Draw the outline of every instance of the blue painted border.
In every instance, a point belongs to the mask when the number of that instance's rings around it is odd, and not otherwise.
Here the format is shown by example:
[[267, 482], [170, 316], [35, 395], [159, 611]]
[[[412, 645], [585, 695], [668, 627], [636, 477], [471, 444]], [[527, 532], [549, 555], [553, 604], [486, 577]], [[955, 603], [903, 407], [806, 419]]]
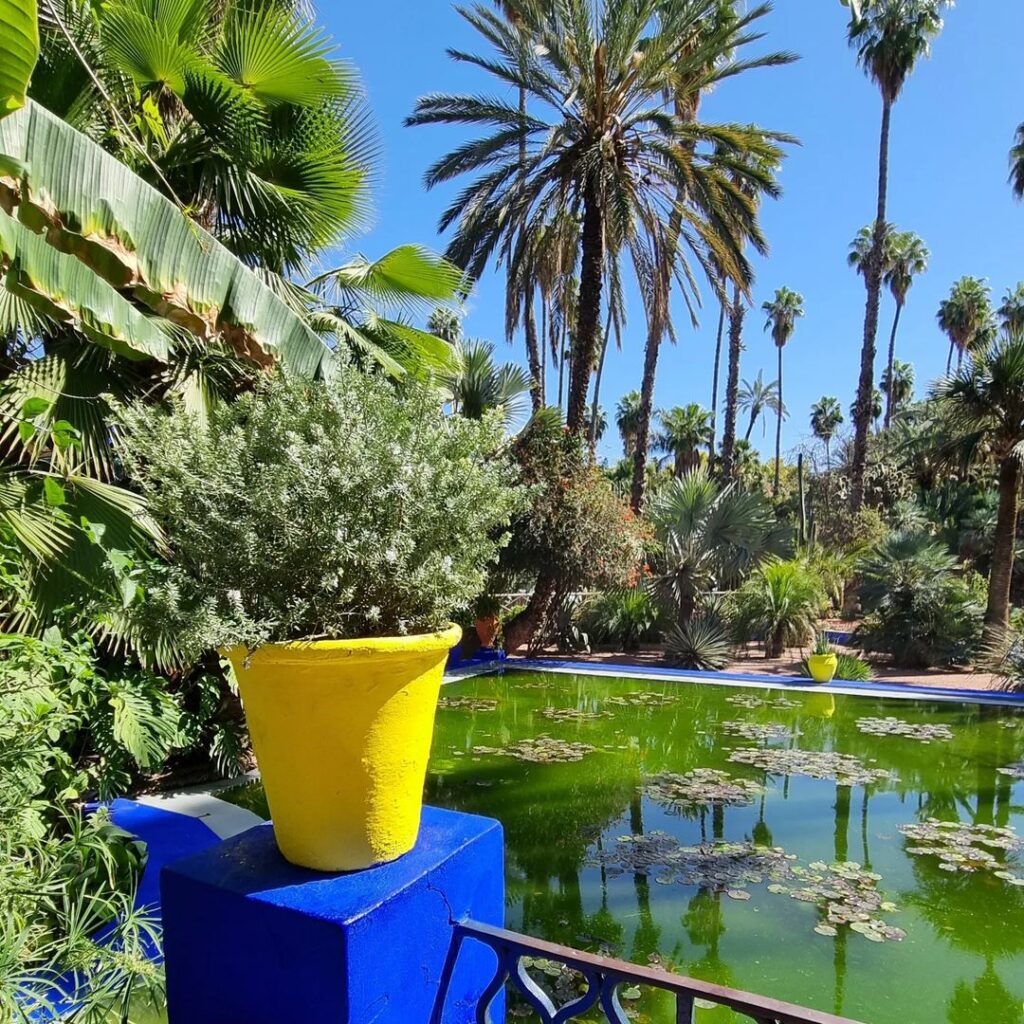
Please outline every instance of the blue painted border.
[[697, 681], [717, 685], [739, 685], [770, 689], [794, 689], [857, 696], [865, 696], [1010, 706], [1024, 706], [1024, 692], [971, 690], [921, 686], [911, 683], [842, 681], [823, 685], [801, 676], [777, 676], [678, 669], [668, 667], [611, 665], [603, 663], [536, 658], [518, 658], [505, 661], [499, 670], [504, 672], [525, 671], [556, 671], [624, 677], [657, 678], [667, 681]]

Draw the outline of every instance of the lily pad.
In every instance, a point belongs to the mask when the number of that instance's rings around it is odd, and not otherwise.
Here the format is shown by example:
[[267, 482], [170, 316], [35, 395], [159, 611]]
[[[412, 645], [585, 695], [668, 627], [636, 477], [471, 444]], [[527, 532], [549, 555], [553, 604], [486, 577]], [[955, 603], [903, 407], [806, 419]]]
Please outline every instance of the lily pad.
[[[896, 905], [882, 899], [877, 886], [882, 877], [852, 861], [837, 862], [832, 864], [816, 861], [806, 867], [794, 866], [792, 872], [801, 882], [801, 887], [788, 893], [796, 901], [816, 904], [826, 917], [814, 929], [819, 935], [836, 936], [839, 927], [846, 926], [873, 942], [898, 941], [906, 936], [902, 929], [894, 928], [878, 917], [879, 912], [896, 912]], [[769, 891], [777, 891], [776, 887], [769, 887]]]
[[653, 877], [658, 884], [699, 885], [720, 892], [728, 892], [732, 899], [744, 899], [732, 894], [751, 885], [769, 881], [788, 880], [791, 876], [789, 855], [781, 848], [756, 846], [752, 843], [719, 841], [684, 847], [675, 837], [661, 831], [653, 831], [645, 834], [619, 836], [617, 842], [596, 853], [591, 862], [596, 865]]
[[468, 710], [476, 712], [490, 712], [496, 710], [498, 706], [498, 701], [494, 699], [463, 697], [441, 697], [438, 701], [437, 708]]
[[770, 774], [807, 776], [816, 779], [830, 779], [842, 785], [865, 785], [893, 779], [893, 774], [884, 769], [870, 767], [856, 757], [837, 753], [787, 749], [740, 748], [730, 753], [729, 762], [745, 764], [762, 769]]
[[762, 724], [739, 721], [727, 721], [722, 723], [722, 727], [725, 732], [753, 741], [786, 740], [793, 737], [793, 732], [784, 725], [777, 723]]
[[[1012, 827], [945, 821], [929, 818], [921, 822], [897, 826], [900, 833], [915, 843], [906, 847], [906, 852], [912, 855], [933, 856], [939, 859], [938, 868], [948, 872], [972, 873], [984, 870], [1012, 885], [1024, 884], [1024, 879], [1018, 871], [1011, 870], [1016, 862], [1007, 865], [1006, 858], [1019, 853], [1024, 847], [1024, 841]], [[991, 851], [1002, 851], [1002, 857]]]
[[800, 702], [783, 696], [773, 698], [761, 697], [752, 694], [743, 693], [727, 696], [725, 701], [736, 706], [751, 710], [760, 708], [769, 707], [779, 709], [792, 709], [800, 706]]
[[650, 692], [634, 692], [605, 698], [604, 703], [608, 705], [638, 707], [646, 706], [651, 707], [672, 705], [678, 701], [676, 696], [662, 693]]
[[953, 739], [953, 732], [947, 725], [939, 724], [911, 723], [891, 716], [886, 718], [866, 717], [857, 719], [856, 726], [861, 733], [877, 736], [898, 736], [924, 743], [935, 741], [948, 741]]
[[506, 747], [474, 746], [472, 753], [505, 756], [532, 763], [579, 762], [586, 755], [595, 751], [596, 747], [585, 743], [556, 739], [544, 734], [536, 737], [519, 741]]
[[605, 711], [590, 711], [573, 708], [562, 708], [548, 707], [540, 710], [539, 714], [546, 719], [557, 722], [568, 721], [573, 722], [590, 721], [610, 717], [612, 713]]
[[644, 793], [653, 799], [666, 804], [687, 804], [695, 806], [747, 806], [763, 793], [763, 787], [755, 781], [733, 777], [725, 772], [713, 769], [698, 768], [684, 774], [664, 772], [652, 777], [644, 787]]

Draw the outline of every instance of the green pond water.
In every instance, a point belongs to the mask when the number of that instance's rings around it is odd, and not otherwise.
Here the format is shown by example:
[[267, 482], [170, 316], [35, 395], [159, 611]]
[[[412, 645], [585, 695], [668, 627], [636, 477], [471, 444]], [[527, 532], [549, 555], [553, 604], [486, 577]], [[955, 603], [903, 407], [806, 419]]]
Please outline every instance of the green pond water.
[[[438, 714], [426, 799], [433, 804], [499, 818], [506, 829], [507, 927], [546, 939], [672, 970], [875, 1024], [1024, 1023], [1024, 844], [1024, 793], [1011, 768], [1024, 757], [1024, 715], [1010, 708], [581, 675], [510, 672], [446, 685]], [[629, 991], [624, 1001], [632, 1018], [657, 1024], [673, 1020], [669, 1002], [657, 993]], [[544, 963], [537, 973], [559, 997], [574, 993], [577, 980]], [[261, 791], [254, 785], [229, 796], [265, 814]], [[728, 1010], [699, 1009], [699, 1024], [722, 1024], [735, 1018]]]

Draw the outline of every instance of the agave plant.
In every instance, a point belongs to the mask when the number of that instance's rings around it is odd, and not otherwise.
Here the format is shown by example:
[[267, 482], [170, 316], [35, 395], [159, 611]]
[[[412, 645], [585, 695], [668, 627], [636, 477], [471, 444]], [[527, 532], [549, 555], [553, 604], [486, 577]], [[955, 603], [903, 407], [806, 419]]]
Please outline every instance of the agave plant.
[[676, 624], [666, 638], [665, 659], [671, 665], [682, 668], [707, 671], [718, 671], [725, 667], [733, 656], [734, 645], [728, 624], [718, 615], [710, 611], [696, 613], [688, 622]]

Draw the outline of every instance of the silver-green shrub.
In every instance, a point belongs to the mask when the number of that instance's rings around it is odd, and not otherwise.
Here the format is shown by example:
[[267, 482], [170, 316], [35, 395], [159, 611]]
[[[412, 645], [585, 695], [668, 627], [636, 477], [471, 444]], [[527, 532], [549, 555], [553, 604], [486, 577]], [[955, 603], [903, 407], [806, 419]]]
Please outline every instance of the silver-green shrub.
[[503, 439], [498, 421], [445, 417], [437, 392], [415, 383], [400, 386], [346, 367], [327, 382], [298, 381], [272, 374], [253, 391], [215, 409], [204, 423], [181, 406], [168, 413], [149, 409], [126, 410], [120, 445], [129, 475], [139, 484], [168, 537], [170, 563], [150, 585], [154, 603], [176, 617], [183, 647], [193, 650], [241, 643], [411, 634], [441, 628], [476, 598], [505, 538], [505, 528], [519, 500], [509, 463], [499, 452]]

